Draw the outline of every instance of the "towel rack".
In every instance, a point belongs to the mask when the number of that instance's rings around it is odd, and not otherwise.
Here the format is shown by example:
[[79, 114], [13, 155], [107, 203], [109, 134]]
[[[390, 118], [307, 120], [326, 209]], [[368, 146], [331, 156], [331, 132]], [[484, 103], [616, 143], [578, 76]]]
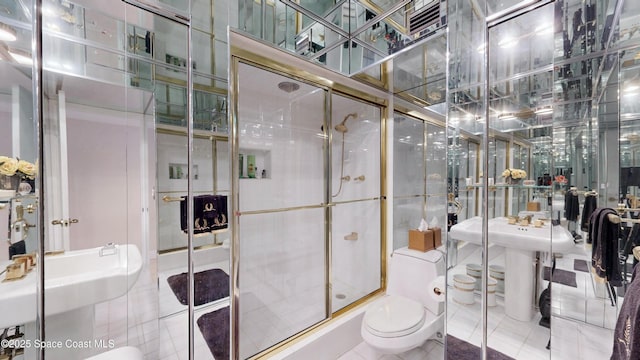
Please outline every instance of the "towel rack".
[[165, 202], [177, 202], [182, 201], [186, 198], [182, 197], [173, 197], [166, 195], [162, 197], [162, 200]]

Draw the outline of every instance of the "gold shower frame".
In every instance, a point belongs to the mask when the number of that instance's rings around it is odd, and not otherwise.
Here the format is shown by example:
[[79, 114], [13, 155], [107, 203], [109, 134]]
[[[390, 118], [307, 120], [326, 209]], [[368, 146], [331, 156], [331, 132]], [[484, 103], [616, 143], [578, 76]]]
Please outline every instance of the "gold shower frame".
[[[251, 39], [256, 45], [255, 50], [233, 45], [234, 36], [249, 39], [230, 30], [229, 113], [229, 120], [231, 151], [231, 160], [239, 157], [238, 110], [237, 102], [239, 94], [238, 83], [238, 65], [242, 63], [307, 83], [327, 91], [327, 100], [325, 100], [325, 121], [331, 118], [330, 95], [336, 94], [369, 103], [381, 109], [380, 138], [380, 197], [338, 202], [332, 202], [316, 205], [291, 208], [249, 212], [253, 214], [315, 208], [325, 208], [325, 233], [329, 236], [325, 237], [325, 270], [326, 286], [330, 289], [331, 269], [331, 224], [330, 209], [338, 204], [375, 200], [380, 200], [380, 287], [376, 290], [339, 310], [332, 312], [330, 295], [325, 297], [326, 318], [314, 325], [271, 347], [249, 358], [258, 359], [268, 357], [304, 340], [317, 333], [351, 310], [382, 294], [386, 290], [387, 218], [387, 164], [387, 121], [393, 112], [389, 108], [389, 99], [374, 95], [375, 91], [365, 92], [345, 84], [350, 79], [346, 78], [345, 83], [337, 82], [321, 75], [326, 69], [314, 64], [305, 65], [305, 67], [319, 70], [304, 70], [259, 53], [260, 46], [269, 46], [257, 40]], [[230, 299], [231, 325], [231, 359], [239, 359], [239, 314], [237, 310], [239, 306], [239, 236], [238, 232], [239, 220], [235, 213], [232, 218], [231, 249], [231, 294]], [[239, 183], [236, 162], [230, 161], [232, 179], [231, 184], [231, 208], [234, 213], [239, 205]], [[269, 48], [285, 57], [294, 56], [277, 49]], [[388, 77], [385, 71], [383, 78]], [[325, 173], [329, 173], [329, 169], [325, 169]], [[325, 190], [330, 192], [330, 186]]]

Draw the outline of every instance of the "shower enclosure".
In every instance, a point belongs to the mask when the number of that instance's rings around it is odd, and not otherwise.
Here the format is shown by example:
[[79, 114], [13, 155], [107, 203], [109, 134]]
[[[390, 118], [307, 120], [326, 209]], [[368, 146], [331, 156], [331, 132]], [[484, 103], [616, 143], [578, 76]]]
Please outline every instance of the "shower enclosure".
[[359, 98], [355, 91], [338, 91], [313, 76], [300, 71], [296, 77], [278, 72], [280, 64], [237, 50], [232, 58], [232, 83], [236, 85], [230, 89], [232, 109], [232, 189], [234, 194], [233, 273], [234, 300], [232, 305], [234, 348], [242, 359], [259, 353], [284, 340], [323, 323], [367, 296], [379, 292], [383, 283], [383, 265], [381, 260], [384, 249], [382, 170], [383, 166], [383, 107]]

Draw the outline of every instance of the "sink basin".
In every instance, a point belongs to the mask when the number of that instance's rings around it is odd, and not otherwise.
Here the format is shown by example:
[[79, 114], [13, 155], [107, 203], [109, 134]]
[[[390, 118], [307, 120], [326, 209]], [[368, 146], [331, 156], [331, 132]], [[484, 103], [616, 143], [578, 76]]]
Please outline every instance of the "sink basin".
[[[537, 299], [536, 285], [540, 280], [532, 265], [536, 262], [535, 252], [567, 252], [573, 249], [575, 245], [573, 238], [567, 229], [560, 226], [553, 226], [548, 222], [540, 227], [530, 226], [510, 225], [506, 217], [499, 217], [488, 220], [488, 241], [492, 244], [505, 247], [505, 275], [504, 306], [506, 315], [520, 321], [530, 321], [535, 313], [535, 303], [533, 299]], [[463, 221], [451, 227], [449, 234], [451, 239], [461, 240], [477, 244], [482, 244], [482, 217], [474, 217]]]
[[[509, 225], [507, 217], [499, 217], [488, 220], [489, 236], [490, 243], [508, 248], [532, 251], [538, 251], [547, 252], [551, 250], [551, 246], [553, 246], [553, 252], [566, 252], [574, 248], [575, 243], [572, 236], [567, 229], [560, 226], [552, 226], [548, 221], [544, 226], [537, 228], [531, 225], [525, 227], [516, 225]], [[451, 227], [449, 235], [452, 239], [465, 241], [477, 244], [481, 244], [482, 240], [482, 217], [474, 217], [463, 221]]]
[[[59, 314], [116, 298], [126, 294], [136, 282], [142, 267], [142, 258], [138, 248], [134, 245], [116, 245], [117, 250], [115, 254], [100, 256], [101, 247], [66, 252], [59, 255], [45, 256], [45, 311], [47, 316]], [[29, 323], [36, 320], [37, 305], [37, 269], [34, 269], [23, 278], [18, 280], [0, 282], [0, 328]]]

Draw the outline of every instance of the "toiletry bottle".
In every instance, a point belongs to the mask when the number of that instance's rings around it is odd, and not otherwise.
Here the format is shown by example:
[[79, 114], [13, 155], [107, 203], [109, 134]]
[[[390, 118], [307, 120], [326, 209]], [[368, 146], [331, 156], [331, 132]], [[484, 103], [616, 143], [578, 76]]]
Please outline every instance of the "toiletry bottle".
[[249, 178], [255, 178], [256, 176], [255, 172], [256, 168], [255, 159], [255, 155], [247, 155], [247, 174]]
[[262, 178], [266, 178], [267, 176], [266, 169], [263, 169], [262, 172], [261, 176]]

